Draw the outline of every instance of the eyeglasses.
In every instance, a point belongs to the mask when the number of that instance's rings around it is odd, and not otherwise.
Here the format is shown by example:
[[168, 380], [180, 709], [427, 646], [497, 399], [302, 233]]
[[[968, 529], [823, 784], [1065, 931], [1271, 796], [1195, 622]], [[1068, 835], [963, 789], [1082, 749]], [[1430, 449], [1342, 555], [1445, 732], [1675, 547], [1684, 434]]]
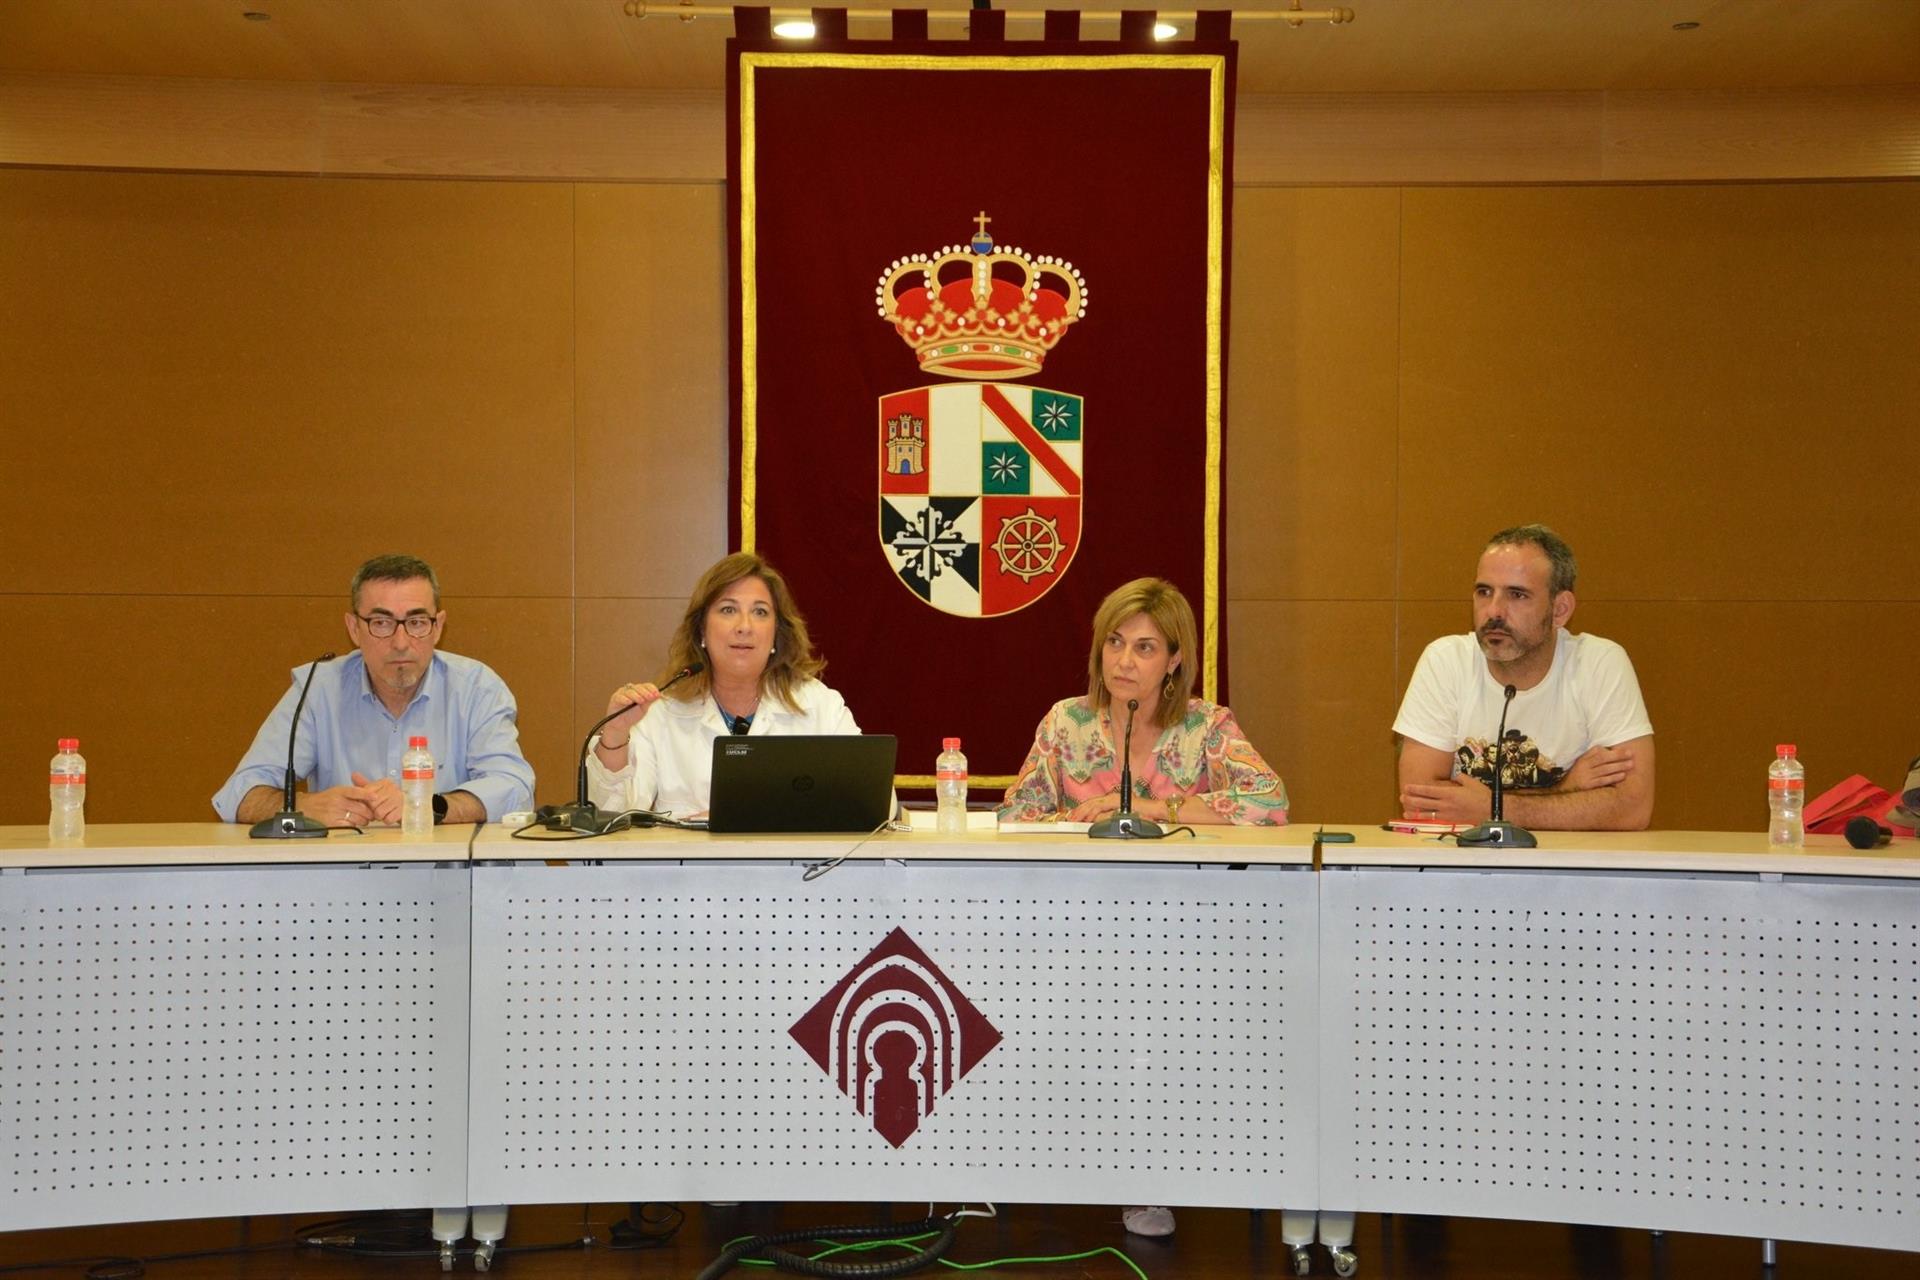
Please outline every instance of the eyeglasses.
[[436, 616], [415, 614], [400, 620], [385, 614], [377, 614], [370, 616], [356, 615], [373, 637], [381, 639], [391, 638], [399, 627], [403, 627], [409, 636], [417, 639], [431, 636], [437, 621]]

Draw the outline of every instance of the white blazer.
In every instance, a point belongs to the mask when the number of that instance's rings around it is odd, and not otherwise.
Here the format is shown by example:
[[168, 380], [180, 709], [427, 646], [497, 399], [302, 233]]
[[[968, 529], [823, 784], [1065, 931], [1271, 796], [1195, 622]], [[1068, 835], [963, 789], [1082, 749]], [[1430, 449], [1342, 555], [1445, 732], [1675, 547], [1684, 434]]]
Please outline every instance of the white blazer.
[[[710, 808], [712, 742], [730, 732], [710, 694], [696, 702], [679, 701], [670, 694], [655, 703], [630, 736], [628, 764], [618, 772], [607, 769], [594, 751], [588, 757], [590, 799], [605, 812], [639, 809], [668, 812], [681, 819], [704, 813]], [[769, 691], [763, 696], [747, 736], [790, 735], [858, 735], [861, 731], [839, 693], [818, 681], [806, 681], [794, 689], [797, 713]]]

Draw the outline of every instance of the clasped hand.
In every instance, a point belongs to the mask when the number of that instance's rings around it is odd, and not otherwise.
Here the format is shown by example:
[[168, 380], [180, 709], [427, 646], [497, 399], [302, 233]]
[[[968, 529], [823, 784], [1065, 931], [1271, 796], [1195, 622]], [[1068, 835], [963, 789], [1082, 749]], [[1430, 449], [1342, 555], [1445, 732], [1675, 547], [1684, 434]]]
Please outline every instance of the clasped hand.
[[299, 810], [327, 826], [360, 828], [369, 824], [398, 825], [404, 800], [398, 784], [390, 778], [371, 779], [355, 771], [351, 775], [352, 783], [305, 794], [299, 799]]

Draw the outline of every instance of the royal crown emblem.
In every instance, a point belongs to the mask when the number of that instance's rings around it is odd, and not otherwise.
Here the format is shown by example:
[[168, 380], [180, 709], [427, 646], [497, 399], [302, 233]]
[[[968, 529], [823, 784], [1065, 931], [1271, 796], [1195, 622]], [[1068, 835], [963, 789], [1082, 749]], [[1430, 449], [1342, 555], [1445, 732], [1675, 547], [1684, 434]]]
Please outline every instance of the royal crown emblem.
[[961, 617], [996, 617], [1031, 605], [1059, 582], [1073, 559], [1081, 538], [1084, 398], [1070, 393], [1000, 382], [1036, 373], [1070, 326], [1086, 316], [1086, 285], [1080, 273], [1064, 260], [996, 249], [982, 212], [970, 244], [895, 260], [879, 280], [879, 313], [915, 352], [922, 370], [968, 379], [886, 394], [879, 399], [880, 540], [897, 578], [927, 605]]
[[1036, 257], [1017, 247], [999, 251], [984, 226], [992, 220], [983, 212], [975, 218], [978, 229], [968, 244], [896, 259], [880, 278], [876, 294], [880, 315], [916, 354], [922, 370], [954, 376], [994, 379], [1025, 376], [1040, 371], [1046, 355], [1086, 313], [1088, 292], [1084, 279], [1072, 264], [1046, 255]]

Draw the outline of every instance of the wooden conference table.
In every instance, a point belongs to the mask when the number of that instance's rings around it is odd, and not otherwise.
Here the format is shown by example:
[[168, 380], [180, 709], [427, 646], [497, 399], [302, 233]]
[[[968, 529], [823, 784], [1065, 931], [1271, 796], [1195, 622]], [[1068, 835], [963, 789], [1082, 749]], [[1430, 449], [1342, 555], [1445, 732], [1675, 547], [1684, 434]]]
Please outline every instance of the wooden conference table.
[[[1920, 1249], [1920, 860], [1913, 841], [1862, 854], [1827, 836], [1775, 854], [1757, 833], [1544, 834], [1536, 851], [1485, 851], [1354, 827], [1355, 843], [1322, 845], [1303, 827], [1121, 845], [1056, 834], [725, 837], [658, 831], [538, 847], [492, 826], [440, 829], [424, 844], [387, 832], [281, 844], [214, 825], [91, 827], [84, 848], [48, 848], [43, 828], [0, 828], [0, 1229], [207, 1215], [633, 1199], [936, 1200], [1206, 1204], [1526, 1218]], [[809, 881], [804, 866], [852, 850], [848, 861]]]

